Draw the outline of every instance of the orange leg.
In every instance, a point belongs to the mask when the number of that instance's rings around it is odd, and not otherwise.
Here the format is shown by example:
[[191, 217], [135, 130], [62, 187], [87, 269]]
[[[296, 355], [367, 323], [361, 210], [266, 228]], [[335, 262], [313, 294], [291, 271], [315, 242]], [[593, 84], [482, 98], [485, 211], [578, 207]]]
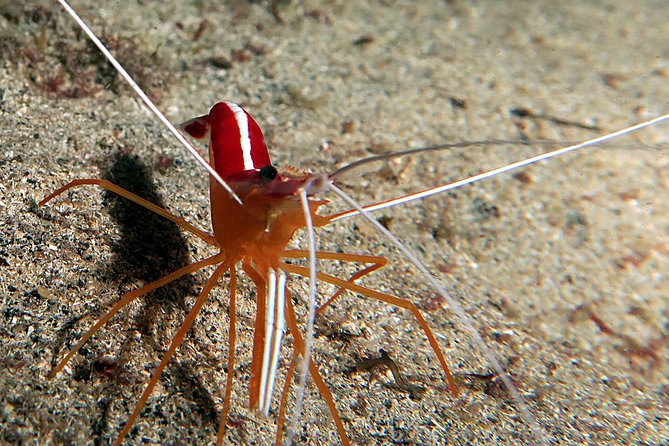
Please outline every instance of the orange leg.
[[219, 265], [213, 274], [204, 286], [191, 310], [177, 332], [176, 332], [168, 349], [160, 363], [156, 368], [146, 388], [137, 403], [133, 412], [124, 426], [118, 438], [114, 443], [114, 446], [120, 446], [132, 427], [141, 412], [169, 361], [183, 341], [188, 331], [191, 327], [205, 302], [211, 290], [215, 285], [218, 280], [230, 267], [229, 263], [226, 261]]
[[[281, 444], [282, 433], [285, 420], [286, 405], [292, 377], [294, 373], [296, 360], [299, 354], [305, 351], [305, 346], [304, 341], [299, 331], [290, 292], [286, 289], [286, 311], [285, 313], [286, 323], [294, 339], [294, 357], [288, 370], [281, 397], [277, 427], [277, 438], [275, 443], [277, 446]], [[325, 400], [329, 408], [338, 430], [342, 443], [346, 446], [350, 444], [342, 421], [334, 402], [332, 395], [326, 385], [312, 359], [309, 365], [310, 373], [321, 395]], [[249, 263], [243, 263], [243, 269], [252, 280], [256, 283], [262, 283], [262, 277]]]
[[214, 246], [218, 246], [218, 244], [213, 236], [199, 229], [186, 221], [182, 218], [176, 216], [164, 209], [106, 180], [98, 179], [78, 179], [72, 181], [64, 186], [53, 192], [39, 203], [40, 207], [52, 199], [70, 189], [71, 188], [83, 185], [95, 185], [115, 193], [129, 200], [134, 202], [147, 209], [173, 222], [186, 231], [198, 237], [207, 243]]
[[[282, 445], [283, 428], [285, 423], [285, 419], [288, 396], [297, 361], [297, 342], [294, 348], [293, 359], [290, 364], [286, 375], [280, 401], [279, 410], [277, 421], [277, 429], [275, 443], [276, 446]], [[288, 328], [292, 331], [290, 332], [293, 333], [293, 329]], [[297, 332], [297, 328], [295, 328], [295, 332]], [[301, 351], [305, 351], [302, 347]]]
[[230, 280], [229, 327], [228, 364], [228, 370], [226, 384], [226, 388], [224, 396], [224, 402], [220, 420], [217, 438], [217, 446], [223, 445], [223, 440], [226, 430], [227, 420], [231, 403], [231, 397], [234, 373], [235, 348], [236, 340], [236, 291], [237, 277], [235, 268], [231, 266], [230, 273]]
[[[387, 264], [387, 259], [382, 256], [362, 255], [343, 253], [338, 253], [317, 251], [315, 256], [319, 259], [330, 260], [336, 260], [348, 262], [363, 263], [371, 263], [371, 265], [353, 274], [346, 282], [353, 283], [357, 280], [383, 267]], [[309, 252], [304, 250], [287, 250], [282, 253], [282, 258], [309, 258]], [[316, 314], [320, 314], [323, 311], [339, 297], [346, 290], [340, 287], [339, 290], [317, 309]]]
[[266, 282], [262, 275], [253, 268], [250, 263], [243, 262], [242, 267], [245, 273], [250, 277], [257, 289], [257, 306], [252, 355], [252, 359], [249, 390], [250, 408], [255, 409], [259, 408], [260, 389], [263, 361], [263, 353], [265, 346], [265, 320], [267, 293]]
[[[425, 334], [440, 363], [445, 374], [451, 391], [454, 395], [458, 394], [452, 375], [434, 335], [428, 325], [418, 308], [411, 301], [380, 292], [348, 282], [330, 275], [318, 272], [317, 277], [318, 279], [347, 290], [375, 299], [388, 303], [395, 306], [409, 310], [414, 316]], [[286, 271], [304, 277], [309, 277], [309, 270], [304, 267], [282, 263], [281, 267]]]
[[222, 252], [206, 259], [191, 264], [140, 288], [129, 292], [122, 296], [120, 300], [115, 304], [113, 308], [97, 321], [94, 326], [89, 329], [76, 345], [58, 364], [47, 376], [51, 380], [69, 361], [90, 338], [105, 324], [124, 307], [136, 299], [183, 276], [187, 274], [192, 273], [210, 265], [222, 262], [226, 258]]
[[[282, 428], [285, 420], [285, 408], [288, 396], [288, 392], [290, 385], [290, 380], [294, 372], [297, 357], [305, 353], [306, 346], [298, 327], [294, 309], [290, 292], [286, 289], [286, 323], [294, 339], [295, 346], [294, 348], [295, 354], [287, 375], [281, 399], [277, 431], [277, 439], [276, 444], [280, 445]], [[309, 366], [309, 371], [321, 396], [326, 402], [336, 426], [343, 445], [346, 446], [350, 445], [344, 425], [334, 402], [332, 395], [324, 381], [320, 373], [313, 360], [310, 357]]]

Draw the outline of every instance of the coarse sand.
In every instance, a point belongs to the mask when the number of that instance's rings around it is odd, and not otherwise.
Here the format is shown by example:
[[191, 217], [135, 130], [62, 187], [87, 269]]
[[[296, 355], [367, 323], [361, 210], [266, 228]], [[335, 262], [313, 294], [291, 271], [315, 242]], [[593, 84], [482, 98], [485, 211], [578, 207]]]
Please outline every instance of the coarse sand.
[[[669, 111], [669, 1], [652, 1], [341, 1], [165, 2], [74, 2], [77, 8], [175, 123], [203, 114], [218, 100], [241, 103], [263, 127], [274, 163], [325, 173], [371, 154], [438, 143], [491, 139], [580, 141]], [[0, 10], [0, 444], [108, 444], [116, 437], [210, 269], [140, 299], [101, 330], [54, 380], [45, 376], [91, 324], [125, 293], [212, 252], [201, 241], [93, 187], [82, 187], [38, 208], [37, 203], [51, 191], [75, 178], [109, 178], [208, 230], [207, 177], [130, 92], [54, 2], [2, 2]], [[412, 204], [379, 212], [377, 216], [414, 250], [466, 311], [509, 373], [549, 442], [556, 444], [669, 444], [669, 278], [668, 129], [665, 124], [620, 140]], [[367, 286], [414, 301], [426, 316], [460, 385], [460, 396], [450, 395], [435, 355], [409, 312], [348, 294], [317, 318], [314, 356], [354, 444], [525, 444], [537, 441], [462, 324], [419, 274], [361, 219], [350, 219], [318, 231], [319, 249], [389, 256], [389, 266], [362, 281]], [[126, 444], [211, 444], [215, 438], [226, 378], [228, 326], [226, 280], [221, 281], [184, 345], [169, 364]], [[491, 144], [374, 165], [362, 176], [345, 179], [342, 186], [364, 204], [454, 180], [541, 152], [545, 145]], [[243, 276], [239, 292], [237, 360], [227, 444], [272, 444], [276, 428], [277, 400], [267, 420], [247, 409], [255, 291]], [[330, 445], [340, 441], [324, 401], [309, 384], [296, 444]], [[407, 382], [424, 392], [407, 392], [384, 367], [348, 374], [366, 358], [377, 357], [386, 350]], [[295, 277], [290, 283], [300, 315], [304, 317], [306, 282]], [[321, 263], [321, 268], [344, 278], [352, 273], [355, 265]], [[292, 341], [288, 335], [283, 358], [289, 358]], [[284, 359], [278, 386], [282, 385], [288, 359]], [[304, 234], [298, 234], [294, 246], [305, 246]], [[333, 202], [330, 213], [345, 206]]]

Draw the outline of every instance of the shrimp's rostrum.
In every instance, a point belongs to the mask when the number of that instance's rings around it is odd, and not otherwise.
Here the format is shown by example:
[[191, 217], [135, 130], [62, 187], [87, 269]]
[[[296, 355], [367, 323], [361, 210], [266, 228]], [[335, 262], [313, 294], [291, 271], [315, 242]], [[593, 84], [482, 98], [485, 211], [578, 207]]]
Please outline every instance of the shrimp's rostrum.
[[[118, 153], [148, 166], [164, 207], [180, 217], [174, 222], [196, 235], [183, 244], [196, 263], [179, 275], [212, 264], [193, 276], [198, 292], [222, 261], [222, 277], [126, 438], [156, 444], [208, 443], [215, 437], [229, 391], [228, 439], [236, 444], [268, 444], [274, 441], [281, 394], [293, 356], [305, 347], [288, 310], [280, 358], [271, 347], [281, 326], [261, 327], [256, 303], [273, 295], [295, 310], [299, 329], [304, 319], [304, 283], [290, 271], [290, 292], [281, 296], [283, 264], [243, 265], [239, 276], [225, 272], [227, 256], [218, 254], [217, 230], [208, 227], [208, 179], [117, 82], [108, 90], [109, 69], [97, 57], [81, 58], [88, 45], [49, 2], [27, 12], [13, 8], [0, 13], [0, 51], [6, 56], [0, 74], [0, 396], [0, 442], [80, 443], [115, 440], [197, 295], [184, 294], [173, 304], [140, 297], [95, 334], [57, 377], [43, 379], [101, 316], [116, 306], [120, 296], [187, 264], [161, 268], [149, 279], [134, 274], [126, 265], [155, 264], [155, 253], [140, 241], [119, 251], [125, 231], [94, 187], [80, 187], [40, 209], [33, 204], [72, 178], [103, 178]], [[666, 43], [669, 3], [664, 0], [587, 2], [516, 1], [278, 2], [272, 11], [262, 2], [81, 2], [72, 5], [111, 41], [126, 41], [153, 79], [169, 79], [160, 85], [160, 108], [177, 121], [204, 114], [213, 103], [228, 98], [249, 110], [261, 123], [275, 166], [295, 165], [306, 172], [330, 172], [367, 155], [442, 142], [488, 139], [579, 141], [612, 130], [666, 111], [668, 92]], [[414, 249], [476, 321], [475, 325], [500, 358], [549, 439], [566, 444], [666, 444], [669, 413], [666, 396], [668, 303], [667, 125], [595, 150], [571, 155], [437, 197], [374, 214]], [[357, 444], [525, 444], [534, 440], [488, 366], [444, 302], [359, 218], [319, 227], [320, 250], [388, 257], [389, 266], [359, 280], [360, 285], [412, 301], [421, 308], [455, 376], [459, 398], [447, 390], [441, 365], [410, 313], [348, 292], [318, 314], [313, 356], [348, 436]], [[426, 188], [538, 153], [537, 146], [503, 145], [390, 162], [357, 178], [343, 178], [343, 185], [365, 204]], [[325, 403], [311, 382], [297, 440], [301, 444], [333, 444], [340, 440]], [[387, 351], [408, 383], [426, 389], [421, 399], [402, 391], [383, 370], [346, 375], [359, 358], [378, 358], [380, 349]], [[369, 264], [332, 261], [321, 254], [318, 270], [345, 280]], [[292, 269], [302, 268], [304, 236], [298, 231], [283, 261]], [[81, 62], [84, 84], [77, 97], [63, 95], [78, 77], [72, 68]], [[104, 358], [118, 359], [115, 373], [94, 371]], [[334, 201], [313, 210], [315, 217], [340, 210]], [[278, 169], [277, 176], [298, 181], [302, 171]], [[226, 348], [236, 342], [234, 373], [230, 373]], [[270, 333], [262, 351], [253, 345], [256, 332]], [[259, 176], [245, 186], [248, 192], [266, 190]], [[253, 404], [270, 409], [269, 417], [254, 416]], [[322, 283], [320, 303], [337, 290]], [[7, 43], [24, 43], [15, 51], [4, 52]], [[519, 108], [534, 112], [521, 117], [510, 112]], [[269, 370], [277, 357], [275, 384]]]

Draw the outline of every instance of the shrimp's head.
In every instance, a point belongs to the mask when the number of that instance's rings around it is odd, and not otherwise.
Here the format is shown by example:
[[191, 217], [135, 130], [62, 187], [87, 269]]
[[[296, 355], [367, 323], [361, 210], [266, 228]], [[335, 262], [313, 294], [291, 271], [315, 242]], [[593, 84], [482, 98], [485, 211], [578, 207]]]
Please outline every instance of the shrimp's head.
[[[208, 139], [210, 163], [241, 200], [242, 204], [233, 199], [229, 193], [213, 179], [210, 184], [212, 221], [215, 237], [230, 261], [247, 259], [276, 269], [280, 255], [296, 231], [306, 225], [300, 197], [300, 192], [305, 191], [309, 197], [326, 189], [330, 181], [329, 176], [304, 172], [288, 167], [280, 171], [272, 165], [261, 129], [251, 115], [239, 106], [229, 102], [218, 102], [206, 115], [194, 118], [182, 124], [181, 128], [195, 139]], [[330, 220], [316, 213], [317, 208], [328, 201], [309, 198], [309, 211], [315, 226], [326, 224]]]
[[273, 166], [269, 165], [257, 170], [248, 170], [226, 177], [226, 181], [243, 202], [240, 204], [214, 180], [210, 181], [212, 222], [216, 239], [231, 260], [248, 258], [258, 265], [274, 268], [278, 266], [279, 257], [296, 231], [306, 226], [304, 211], [300, 199], [301, 190], [307, 192], [311, 218], [315, 226], [323, 226], [329, 222], [329, 218], [317, 214], [317, 209], [329, 200], [312, 198], [312, 196], [327, 187], [328, 179], [326, 175], [304, 173], [299, 175], [289, 169], [280, 172]]

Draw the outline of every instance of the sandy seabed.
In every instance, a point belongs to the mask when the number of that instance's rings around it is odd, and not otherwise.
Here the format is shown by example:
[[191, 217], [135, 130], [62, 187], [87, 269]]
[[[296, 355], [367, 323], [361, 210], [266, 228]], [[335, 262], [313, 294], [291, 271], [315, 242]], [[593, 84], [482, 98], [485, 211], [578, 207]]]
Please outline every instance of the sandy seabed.
[[[250, 3], [239, 1], [213, 6], [201, 2], [75, 3], [77, 9], [105, 38], [175, 123], [204, 113], [219, 99], [241, 103], [263, 127], [275, 165], [327, 172], [370, 154], [437, 143], [491, 139], [579, 141], [669, 110], [669, 4], [665, 1], [538, 2], [426, 1], [308, 1]], [[4, 1], [0, 6], [0, 309], [0, 444], [108, 444], [114, 439], [207, 275], [203, 272], [140, 300], [108, 324], [53, 381], [45, 378], [54, 363], [120, 295], [211, 252], [202, 242], [92, 187], [76, 190], [40, 209], [35, 203], [70, 179], [104, 177], [119, 183], [208, 229], [207, 178], [105, 65], [58, 7], [46, 2], [14, 5]], [[415, 250], [463, 307], [510, 374], [548, 440], [557, 444], [669, 444], [669, 306], [666, 124], [616, 142], [380, 214], [391, 230]], [[321, 250], [388, 255], [391, 264], [362, 283], [413, 301], [423, 310], [460, 385], [461, 395], [451, 395], [432, 351], [410, 313], [354, 295], [344, 296], [318, 319], [314, 355], [354, 444], [525, 444], [537, 441], [503, 389], [455, 316], [396, 251], [361, 220], [349, 220], [318, 231]], [[186, 342], [168, 368], [126, 443], [131, 444], [206, 444], [214, 441], [226, 378], [227, 296], [223, 280]], [[487, 145], [375, 166], [360, 179], [346, 181], [345, 188], [363, 204], [439, 184], [539, 153], [545, 146]], [[255, 294], [248, 280], [241, 281], [236, 376], [228, 440], [229, 444], [270, 444], [275, 436], [276, 410], [265, 420], [246, 408]], [[340, 442], [325, 403], [310, 385], [297, 443], [320, 445]], [[421, 396], [408, 394], [383, 370], [347, 375], [359, 359], [377, 355], [386, 349], [409, 382], [426, 390]], [[305, 284], [296, 278], [292, 284], [298, 307], [304, 309]], [[352, 265], [321, 265], [342, 278], [353, 271]], [[304, 246], [304, 235], [298, 235], [294, 246]], [[283, 354], [290, 357], [290, 336]]]

